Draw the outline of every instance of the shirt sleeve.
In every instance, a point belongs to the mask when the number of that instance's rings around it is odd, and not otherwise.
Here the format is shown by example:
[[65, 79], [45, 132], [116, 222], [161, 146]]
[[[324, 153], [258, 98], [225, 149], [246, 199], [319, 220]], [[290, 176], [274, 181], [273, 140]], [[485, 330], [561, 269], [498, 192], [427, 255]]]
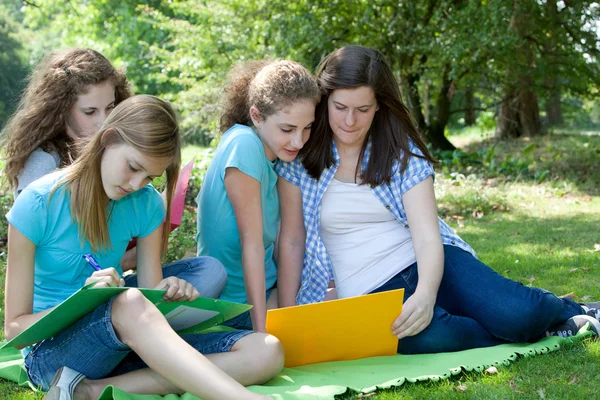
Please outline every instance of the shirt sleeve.
[[147, 215], [145, 219], [146, 223], [142, 225], [141, 231], [137, 237], [143, 238], [154, 232], [163, 222], [166, 216], [166, 211], [163, 199], [159, 193], [150, 185], [148, 185], [143, 189], [149, 193], [141, 199], [144, 203], [148, 204], [147, 209]]
[[18, 184], [15, 196], [16, 199], [24, 188], [25, 189], [32, 182], [54, 171], [58, 168], [59, 164], [58, 160], [51, 154], [38, 149], [37, 149], [31, 153], [26, 162], [18, 177]]
[[[38, 247], [45, 237], [47, 225], [47, 207], [46, 200], [36, 192], [26, 188], [15, 201], [12, 207], [6, 215], [8, 222], [12, 225], [22, 234]], [[55, 193], [56, 196], [60, 194]]]
[[[402, 178], [400, 188], [402, 196], [410, 189], [430, 176], [434, 176], [434, 172], [433, 168], [428, 160], [414, 156], [410, 156], [406, 169], [402, 174]], [[410, 145], [410, 151], [414, 154], [424, 156], [420, 149], [411, 142]]]
[[291, 162], [286, 162], [278, 161], [275, 167], [276, 172], [283, 178], [294, 185], [300, 187], [301, 185], [300, 170], [301, 172], [302, 166], [301, 161], [297, 158]]
[[220, 170], [221, 179], [224, 179], [227, 168], [235, 168], [247, 175], [261, 182], [263, 181], [264, 150], [259, 140], [251, 135], [239, 135], [231, 140], [222, 155]]

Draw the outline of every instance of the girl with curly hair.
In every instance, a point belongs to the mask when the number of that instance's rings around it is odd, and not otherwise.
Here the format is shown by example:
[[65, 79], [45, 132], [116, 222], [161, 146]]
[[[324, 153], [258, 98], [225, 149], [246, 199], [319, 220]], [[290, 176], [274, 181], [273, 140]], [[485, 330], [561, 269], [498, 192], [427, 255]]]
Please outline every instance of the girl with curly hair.
[[69, 166], [77, 156], [77, 143], [79, 139], [88, 135], [97, 130], [116, 105], [131, 96], [130, 86], [123, 71], [115, 69], [108, 59], [96, 51], [89, 49], [72, 48], [65, 51], [53, 52], [45, 56], [29, 77], [29, 82], [16, 111], [3, 128], [1, 143], [6, 153], [6, 162], [3, 173], [17, 197], [22, 190], [35, 180], [61, 167]]
[[254, 305], [251, 311], [241, 315], [229, 324], [235, 327], [266, 332], [266, 310], [277, 306], [277, 291], [274, 287], [277, 276], [274, 252], [279, 220], [279, 200], [276, 186], [277, 176], [274, 167], [277, 160], [292, 161], [308, 139], [314, 118], [315, 107], [321, 95], [315, 78], [300, 64], [285, 60], [272, 61], [255, 61], [239, 66], [232, 71], [226, 91], [225, 108], [221, 118], [221, 129], [224, 133], [198, 195], [198, 255], [214, 256], [225, 265], [228, 277], [220, 298]]

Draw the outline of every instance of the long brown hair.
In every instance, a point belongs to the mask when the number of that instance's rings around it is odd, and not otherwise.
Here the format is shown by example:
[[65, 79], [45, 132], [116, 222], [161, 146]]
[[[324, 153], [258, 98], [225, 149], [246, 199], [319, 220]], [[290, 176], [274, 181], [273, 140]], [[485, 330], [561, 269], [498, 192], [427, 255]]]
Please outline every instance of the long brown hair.
[[[147, 95], [138, 95], [125, 100], [115, 108], [106, 120], [98, 133], [92, 136], [89, 142], [82, 148], [80, 157], [70, 166], [65, 177], [55, 186], [54, 190], [64, 184], [71, 192], [71, 213], [79, 228], [82, 235], [81, 240], [87, 239], [94, 251], [110, 248], [111, 243], [108, 231], [107, 207], [109, 199], [103, 187], [101, 172], [101, 162], [104, 151], [108, 145], [122, 143], [130, 146], [144, 155], [153, 158], [169, 159], [170, 163], [166, 169], [167, 212], [166, 220], [170, 222], [170, 213], [171, 203], [181, 163], [181, 145], [176, 114], [170, 104], [156, 97]], [[169, 229], [164, 228], [162, 255], [166, 254], [168, 242]]]
[[[366, 170], [361, 173], [362, 183], [374, 187], [384, 183], [389, 184], [393, 173], [392, 169], [395, 161], [400, 161], [400, 172], [404, 171], [411, 156], [423, 158], [432, 162], [434, 161], [415, 125], [408, 110], [402, 102], [399, 87], [390, 66], [381, 53], [373, 49], [360, 46], [348, 46], [336, 50], [328, 55], [318, 66], [317, 78], [320, 86], [326, 93], [316, 109], [315, 119], [309, 140], [300, 152], [302, 162], [308, 173], [315, 179], [319, 179], [324, 169], [331, 167], [335, 162], [332, 149], [333, 133], [328, 120], [328, 97], [335, 89], [350, 89], [367, 86], [373, 90], [379, 107], [363, 144], [357, 166], [357, 172], [360, 172], [360, 167], [369, 139], [373, 142]], [[410, 152], [410, 140], [423, 152], [423, 156]]]
[[220, 120], [220, 131], [224, 132], [236, 124], [252, 126], [252, 122], [249, 112], [250, 108], [254, 106], [259, 110], [261, 118], [266, 118], [282, 108], [299, 100], [310, 99], [317, 103], [322, 95], [316, 80], [305, 67], [296, 62], [288, 60], [279, 60], [269, 61], [263, 60], [261, 61], [251, 61], [234, 68], [230, 73], [225, 90], [224, 110]]
[[73, 48], [62, 52], [51, 52], [42, 60], [29, 77], [29, 82], [22, 96], [17, 110], [7, 122], [2, 132], [0, 144], [5, 151], [6, 161], [3, 173], [12, 189], [18, 186], [18, 176], [31, 153], [39, 147], [48, 152], [54, 151], [58, 153], [62, 166], [70, 165], [77, 156], [73, 140], [66, 134], [66, 120], [73, 105], [88, 86], [99, 84], [109, 81], [115, 85], [115, 105], [132, 95], [130, 86], [123, 71], [115, 69], [110, 62], [102, 54], [90, 49]]

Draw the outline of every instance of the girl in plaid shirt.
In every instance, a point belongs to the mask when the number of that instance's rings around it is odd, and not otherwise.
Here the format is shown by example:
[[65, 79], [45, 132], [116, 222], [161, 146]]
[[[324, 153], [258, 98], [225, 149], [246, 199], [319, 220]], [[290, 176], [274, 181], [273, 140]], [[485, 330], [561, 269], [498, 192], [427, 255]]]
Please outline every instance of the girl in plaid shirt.
[[476, 258], [475, 252], [438, 217], [433, 184], [432, 158], [401, 99], [399, 89], [390, 66], [378, 51], [358, 46], [349, 46], [333, 52], [324, 59], [318, 70], [319, 83], [325, 94], [317, 108], [311, 137], [295, 161], [278, 164], [281, 217], [279, 278], [278, 285], [280, 307], [325, 300], [329, 279], [334, 279], [339, 298], [405, 288], [405, 301], [402, 312], [390, 327], [399, 340], [398, 351], [402, 353], [429, 353], [455, 351], [504, 343], [536, 340], [545, 334], [572, 335], [587, 323], [596, 334], [600, 329], [598, 304], [580, 305], [569, 299], [561, 299], [544, 290], [528, 287], [499, 275]]

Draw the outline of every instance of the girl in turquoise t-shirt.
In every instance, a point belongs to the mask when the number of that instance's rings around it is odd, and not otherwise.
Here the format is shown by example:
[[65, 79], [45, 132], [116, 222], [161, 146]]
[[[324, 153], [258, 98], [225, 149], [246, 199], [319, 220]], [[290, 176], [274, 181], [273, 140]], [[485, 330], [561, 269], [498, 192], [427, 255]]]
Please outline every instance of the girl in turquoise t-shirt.
[[208, 255], [216, 258], [224, 264], [228, 274], [227, 282], [220, 298], [254, 305], [252, 310], [231, 321], [231, 325], [237, 328], [253, 329], [260, 332], [266, 332], [266, 309], [277, 307], [275, 246], [280, 215], [277, 188], [277, 175], [273, 167], [277, 160], [292, 161], [308, 139], [314, 118], [315, 107], [321, 96], [315, 78], [299, 63], [285, 60], [273, 61], [253, 61], [232, 70], [226, 92], [225, 108], [221, 118], [221, 129], [224, 133], [208, 170], [198, 197], [198, 255]]
[[[39, 320], [63, 300], [84, 285], [95, 283], [96, 287], [124, 286], [119, 262], [131, 237], [137, 237], [138, 286], [166, 290], [164, 301], [192, 300], [200, 296], [192, 285], [174, 276], [163, 279], [161, 257], [166, 251], [168, 230], [160, 228], [166, 211], [159, 194], [148, 182], [166, 172], [167, 206], [169, 210], [180, 165], [180, 139], [175, 113], [169, 104], [153, 96], [133, 96], [116, 107], [97, 134], [91, 137], [78, 159], [69, 167], [34, 182], [23, 191], [8, 214], [8, 254], [5, 301], [5, 338], [10, 340]], [[97, 308], [70, 327], [55, 336], [24, 349], [26, 371], [33, 384], [49, 391], [48, 399], [97, 399], [106, 386], [113, 385], [128, 392], [165, 395], [187, 391], [205, 399], [266, 399], [245, 389], [242, 385], [262, 383], [277, 374], [283, 366], [283, 354], [279, 342], [272, 336], [245, 331], [182, 335], [176, 334], [156, 307], [136, 289], [130, 289]], [[95, 271], [81, 258], [84, 253], [93, 253], [105, 268]]]

